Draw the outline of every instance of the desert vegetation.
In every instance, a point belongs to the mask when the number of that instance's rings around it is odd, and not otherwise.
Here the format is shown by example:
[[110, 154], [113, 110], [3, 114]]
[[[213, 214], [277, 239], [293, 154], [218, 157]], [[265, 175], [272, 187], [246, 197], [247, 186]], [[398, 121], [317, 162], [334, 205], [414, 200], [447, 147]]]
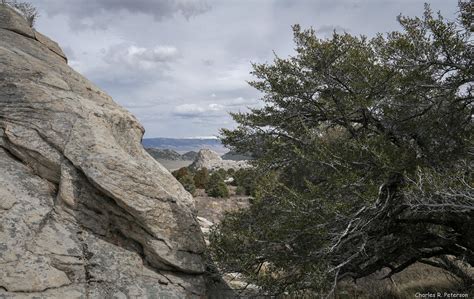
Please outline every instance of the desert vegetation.
[[28, 2], [22, 2], [15, 0], [1, 0], [1, 4], [11, 6], [25, 18], [30, 26], [30, 27], [34, 27], [36, 21], [39, 16], [39, 13], [35, 6]]
[[302, 296], [310, 294], [332, 295], [341, 281], [362, 279], [384, 270], [386, 280], [414, 265], [423, 263], [452, 273], [462, 290], [471, 289], [473, 284], [474, 246], [473, 125], [473, 82], [472, 5], [468, 2], [459, 2], [458, 20], [449, 21], [431, 11], [428, 5], [421, 17], [398, 17], [402, 30], [371, 38], [335, 33], [328, 39], [320, 39], [313, 29], [303, 29], [297, 25], [293, 26], [296, 55], [288, 58], [275, 57], [274, 63], [253, 65], [255, 81], [249, 83], [262, 93], [263, 108], [232, 114], [238, 128], [222, 130], [222, 140], [230, 149], [243, 153], [252, 153], [257, 181], [248, 174], [234, 175], [241, 184], [241, 191], [255, 196], [249, 208], [229, 213], [210, 233], [210, 253], [222, 272], [241, 273], [248, 282], [257, 285], [264, 294]]
[[173, 176], [180, 182], [187, 191], [194, 195], [197, 188], [200, 189], [204, 189], [209, 196], [214, 197], [222, 197], [226, 198], [229, 197], [229, 192], [226, 184], [224, 181], [226, 178], [227, 172], [223, 170], [214, 172], [210, 174], [206, 168], [202, 168], [198, 170], [194, 171], [191, 170], [187, 167], [184, 167], [172, 172]]
[[225, 177], [221, 172], [215, 172], [210, 175], [208, 183], [206, 186], [206, 192], [209, 196], [213, 197], [217, 197], [228, 198], [229, 196], [229, 191], [227, 186], [225, 182], [224, 183]]
[[187, 191], [195, 195], [196, 189], [204, 189], [207, 195], [211, 197], [216, 197], [227, 198], [230, 196], [229, 187], [233, 185], [236, 195], [245, 196], [254, 196], [257, 191], [257, 183], [262, 180], [254, 169], [250, 168], [247, 168], [235, 170], [231, 168], [227, 170], [219, 169], [211, 172], [206, 168], [201, 168], [197, 170], [192, 170], [188, 167], [183, 167], [172, 172], [173, 176], [180, 182]]

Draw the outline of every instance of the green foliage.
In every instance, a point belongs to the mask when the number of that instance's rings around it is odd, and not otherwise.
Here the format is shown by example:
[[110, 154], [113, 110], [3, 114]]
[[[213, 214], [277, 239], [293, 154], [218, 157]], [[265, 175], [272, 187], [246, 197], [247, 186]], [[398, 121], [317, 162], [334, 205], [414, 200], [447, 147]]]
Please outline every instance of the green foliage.
[[229, 196], [229, 192], [226, 184], [222, 181], [221, 181], [214, 185], [210, 186], [208, 190], [206, 190], [207, 194], [212, 197], [228, 198]]
[[196, 189], [195, 181], [195, 177], [190, 170], [186, 167], [183, 167], [179, 169], [172, 172], [173, 176], [182, 184], [185, 189], [193, 195], [195, 195]]
[[206, 187], [206, 192], [209, 196], [214, 197], [219, 197], [228, 198], [229, 196], [229, 192], [227, 186], [224, 181], [224, 177], [222, 176], [222, 172], [215, 172], [210, 175], [209, 181]]
[[187, 167], [183, 167], [179, 169], [172, 172], [173, 176], [179, 181], [181, 178], [192, 175]]
[[196, 187], [192, 175], [188, 174], [179, 178], [178, 181], [182, 184], [185, 189], [193, 195], [195, 195], [196, 189]]
[[246, 195], [246, 191], [244, 187], [242, 186], [237, 186], [236, 191], [235, 190], [236, 195]]
[[202, 168], [198, 170], [197, 170], [194, 176], [194, 181], [196, 188], [203, 189], [205, 188], [209, 181], [209, 172], [206, 168]]
[[253, 196], [254, 194], [258, 178], [258, 176], [255, 170], [250, 168], [246, 169], [240, 169], [236, 171], [233, 175], [234, 181], [231, 183], [239, 188], [238, 192], [239, 191], [243, 193], [240, 195], [249, 195]]
[[227, 178], [228, 174], [226, 170], [222, 168], [220, 168], [216, 170], [215, 173], [217, 173], [224, 181]]
[[223, 142], [237, 152], [252, 152], [257, 173], [273, 173], [255, 187], [256, 178], [242, 170], [235, 172], [236, 184], [256, 197], [249, 209], [228, 214], [211, 235], [211, 252], [223, 271], [243, 273], [248, 280], [273, 293], [323, 290], [334, 277], [334, 270], [339, 260], [330, 255], [335, 237], [348, 226], [355, 212], [363, 207], [371, 206], [385, 191], [403, 197], [403, 190], [411, 190], [407, 178], [415, 177], [420, 169], [442, 170], [447, 174], [463, 159], [471, 160], [473, 143], [472, 108], [473, 91], [472, 38], [464, 16], [469, 13], [460, 5], [461, 23], [448, 22], [439, 15], [434, 17], [427, 6], [423, 18], [399, 17], [403, 31], [380, 35], [372, 39], [336, 33], [329, 39], [319, 39], [313, 29], [303, 30], [297, 25], [293, 26], [296, 55], [287, 59], [276, 57], [272, 64], [253, 64], [255, 81], [249, 83], [263, 94], [264, 108], [253, 108], [250, 112], [231, 114], [239, 126], [235, 130], [222, 129]]

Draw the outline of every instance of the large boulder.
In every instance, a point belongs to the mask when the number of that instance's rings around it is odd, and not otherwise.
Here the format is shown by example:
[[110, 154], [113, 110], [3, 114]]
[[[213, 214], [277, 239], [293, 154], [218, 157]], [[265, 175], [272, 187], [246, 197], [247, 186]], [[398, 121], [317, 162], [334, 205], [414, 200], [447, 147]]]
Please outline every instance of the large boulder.
[[247, 161], [243, 161], [223, 160], [219, 155], [219, 154], [209, 149], [201, 149], [196, 156], [193, 162], [190, 166], [190, 168], [196, 170], [204, 168], [209, 170], [226, 169], [224, 170], [232, 169], [236, 170], [238, 169], [251, 167], [250, 166]]
[[197, 170], [198, 169], [204, 168], [211, 169], [213, 168], [215, 164], [219, 164], [222, 160], [220, 156], [215, 152], [209, 149], [201, 149], [196, 156], [193, 162], [190, 167]]
[[194, 211], [193, 199], [163, 166], [154, 160], [140, 145], [144, 130], [135, 117], [114, 102], [109, 96], [67, 65], [64, 54], [56, 43], [28, 28], [26, 21], [8, 6], [0, 4], [0, 265], [0, 298], [145, 298], [149, 297], [184, 298], [201, 298], [207, 295], [204, 256], [205, 244]]

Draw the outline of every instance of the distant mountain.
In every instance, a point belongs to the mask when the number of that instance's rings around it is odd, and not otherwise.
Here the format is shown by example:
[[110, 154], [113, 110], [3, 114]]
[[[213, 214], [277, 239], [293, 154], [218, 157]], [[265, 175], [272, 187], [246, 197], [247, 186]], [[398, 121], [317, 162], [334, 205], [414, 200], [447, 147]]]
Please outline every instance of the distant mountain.
[[149, 148], [153, 148], [166, 149], [173, 150], [179, 153], [185, 153], [191, 151], [197, 152], [201, 149], [206, 148], [210, 149], [220, 154], [228, 153], [228, 149], [223, 146], [219, 139], [213, 138], [164, 138], [160, 137], [158, 138], [147, 138], [143, 139], [142, 143], [144, 147]]
[[173, 161], [182, 160], [182, 156], [177, 152], [173, 150], [168, 149], [152, 148], [145, 148], [145, 149], [153, 158], [158, 159], [172, 160]]
[[194, 151], [191, 151], [187, 152], [181, 155], [181, 157], [183, 160], [187, 160], [194, 161], [198, 154], [199, 153]]

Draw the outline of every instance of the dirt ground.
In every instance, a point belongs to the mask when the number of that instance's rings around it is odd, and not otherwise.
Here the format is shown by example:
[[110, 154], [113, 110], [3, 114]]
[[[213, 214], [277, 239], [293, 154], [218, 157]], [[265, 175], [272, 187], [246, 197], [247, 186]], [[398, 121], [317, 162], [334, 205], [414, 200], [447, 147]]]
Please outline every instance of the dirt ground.
[[198, 189], [194, 198], [198, 216], [205, 218], [213, 223], [218, 223], [226, 211], [231, 211], [247, 207], [249, 204], [249, 196], [241, 196], [235, 195], [235, 187], [229, 185], [229, 189], [231, 196], [228, 198], [215, 198], [207, 196], [203, 189]]

